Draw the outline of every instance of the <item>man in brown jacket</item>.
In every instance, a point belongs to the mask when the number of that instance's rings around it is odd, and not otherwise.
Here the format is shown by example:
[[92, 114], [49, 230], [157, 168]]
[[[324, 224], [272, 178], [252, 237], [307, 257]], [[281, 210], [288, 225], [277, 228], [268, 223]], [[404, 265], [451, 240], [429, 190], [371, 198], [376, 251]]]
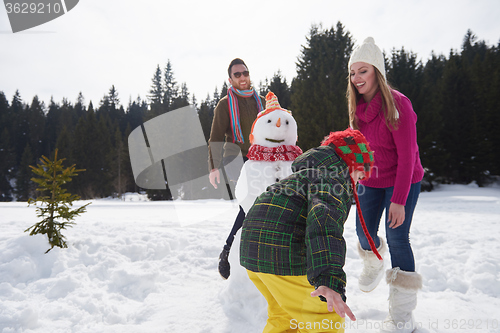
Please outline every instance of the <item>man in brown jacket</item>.
[[[259, 112], [265, 109], [265, 99], [259, 95], [251, 85], [249, 71], [243, 60], [235, 57], [231, 62], [228, 68], [229, 81], [231, 85], [226, 96], [221, 99], [215, 109], [209, 142], [209, 158], [208, 162], [210, 171], [209, 180], [215, 189], [220, 182], [221, 174], [219, 169], [237, 157], [240, 151], [244, 161], [250, 145], [249, 138], [252, 125]], [[225, 280], [230, 276], [230, 266], [228, 260], [229, 252], [236, 233], [241, 227], [245, 214], [241, 206], [230, 234], [222, 251], [219, 258], [219, 272]], [[226, 174], [229, 181], [235, 183], [239, 176], [239, 171], [231, 168], [226, 168]], [[219, 149], [224, 141], [223, 149]]]

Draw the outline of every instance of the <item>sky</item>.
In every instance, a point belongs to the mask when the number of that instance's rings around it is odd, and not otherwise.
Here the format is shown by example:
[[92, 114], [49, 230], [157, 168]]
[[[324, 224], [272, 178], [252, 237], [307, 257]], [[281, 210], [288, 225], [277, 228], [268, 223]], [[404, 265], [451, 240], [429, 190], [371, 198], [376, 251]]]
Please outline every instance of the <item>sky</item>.
[[52, 98], [59, 104], [65, 98], [74, 104], [80, 91], [87, 105], [91, 100], [96, 107], [114, 84], [125, 109], [130, 100], [146, 99], [157, 65], [163, 70], [170, 60], [177, 83], [186, 83], [190, 93], [195, 95], [199, 103], [227, 82], [227, 67], [232, 58], [241, 57], [248, 65], [254, 86], [280, 71], [289, 84], [296, 75], [296, 63], [312, 26], [321, 24], [324, 29], [334, 27], [340, 21], [358, 45], [368, 36], [374, 37], [376, 44], [386, 53], [402, 47], [415, 53], [425, 63], [432, 53], [448, 55], [451, 50], [459, 51], [464, 37], [468, 29], [489, 45], [497, 45], [500, 40], [500, 0], [428, 0], [344, 1], [254, 0], [244, 5], [234, 1], [81, 0], [73, 9], [55, 20], [22, 32], [12, 33], [5, 6], [0, 6], [0, 88], [10, 102], [17, 89], [25, 103], [30, 103], [36, 94], [47, 106]]

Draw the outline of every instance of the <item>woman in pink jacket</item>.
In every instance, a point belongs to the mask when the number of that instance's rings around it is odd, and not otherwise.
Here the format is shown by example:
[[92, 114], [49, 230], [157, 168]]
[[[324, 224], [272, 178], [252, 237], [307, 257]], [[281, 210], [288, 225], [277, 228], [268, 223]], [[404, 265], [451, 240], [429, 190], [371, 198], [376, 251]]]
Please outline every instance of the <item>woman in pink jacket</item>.
[[[348, 65], [349, 75], [347, 94], [351, 127], [360, 130], [366, 138], [374, 152], [375, 164], [371, 178], [366, 181], [361, 181], [362, 186], [359, 190], [360, 206], [369, 232], [381, 254], [386, 252], [386, 242], [377, 235], [382, 214], [385, 210], [385, 221], [386, 237], [391, 259], [392, 268], [386, 271], [386, 280], [390, 286], [389, 313], [382, 326], [381, 332], [412, 332], [415, 327], [412, 312], [416, 305], [417, 290], [421, 288], [422, 278], [415, 270], [414, 256], [409, 241], [409, 235], [413, 212], [417, 203], [424, 171], [420, 161], [416, 135], [416, 125], [417, 117], [408, 98], [387, 84], [383, 54], [375, 44], [373, 38], [369, 37], [352, 54]], [[384, 263], [376, 258], [370, 247], [357, 217], [358, 251], [365, 265], [359, 279], [359, 288], [366, 292], [372, 291], [378, 284], [383, 276]]]

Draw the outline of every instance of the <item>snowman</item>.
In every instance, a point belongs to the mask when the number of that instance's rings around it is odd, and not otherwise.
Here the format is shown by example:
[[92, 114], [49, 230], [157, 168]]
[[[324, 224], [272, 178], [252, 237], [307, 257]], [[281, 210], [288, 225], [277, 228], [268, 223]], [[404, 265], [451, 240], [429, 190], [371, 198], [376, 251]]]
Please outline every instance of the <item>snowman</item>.
[[[252, 206], [256, 198], [269, 186], [292, 174], [291, 165], [297, 156], [302, 155], [302, 150], [296, 145], [297, 137], [297, 124], [290, 111], [285, 109], [281, 108], [274, 93], [270, 92], [266, 96], [266, 109], [259, 113], [253, 124], [250, 139], [251, 146], [247, 155], [248, 159], [243, 166], [235, 190], [237, 201], [246, 213]], [[265, 299], [248, 277], [247, 272], [239, 263], [241, 233], [239, 230], [235, 237], [233, 249], [230, 253], [229, 260], [232, 264], [231, 277], [220, 295], [223, 307], [228, 316], [241, 318], [245, 329], [253, 326], [253, 331], [262, 331], [266, 323], [267, 317], [267, 303]]]
[[249, 160], [244, 163], [236, 186], [235, 193], [239, 204], [243, 209], [247, 213], [252, 206], [256, 198], [265, 191], [268, 186], [273, 184], [288, 176], [292, 173], [291, 166], [296, 157], [302, 154], [302, 150], [296, 145], [297, 137], [297, 124], [290, 111], [282, 108], [279, 104], [277, 98], [274, 93], [269, 92], [266, 97], [266, 109], [259, 113], [253, 124], [250, 139], [251, 146], [249, 149], [247, 156]]

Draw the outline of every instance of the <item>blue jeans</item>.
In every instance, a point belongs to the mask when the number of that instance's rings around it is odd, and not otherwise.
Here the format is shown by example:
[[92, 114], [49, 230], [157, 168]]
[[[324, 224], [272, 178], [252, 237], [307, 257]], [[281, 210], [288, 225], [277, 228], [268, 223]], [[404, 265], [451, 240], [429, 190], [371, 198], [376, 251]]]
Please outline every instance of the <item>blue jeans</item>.
[[[386, 211], [385, 225], [387, 242], [391, 258], [392, 268], [399, 267], [402, 271], [415, 272], [415, 267], [414, 258], [409, 239], [409, 234], [414, 210], [417, 203], [420, 192], [421, 183], [419, 182], [411, 185], [410, 191], [405, 206], [405, 219], [402, 225], [394, 229], [390, 228], [387, 220], [389, 208], [391, 203], [390, 199], [393, 195], [394, 187], [384, 188], [375, 188], [364, 186], [359, 186], [359, 200], [362, 213], [369, 233], [373, 239], [377, 248], [380, 246], [380, 240], [377, 234], [379, 229], [380, 221], [383, 211]], [[356, 213], [356, 229], [359, 241], [362, 248], [367, 250], [371, 249], [362, 229], [357, 212]]]

